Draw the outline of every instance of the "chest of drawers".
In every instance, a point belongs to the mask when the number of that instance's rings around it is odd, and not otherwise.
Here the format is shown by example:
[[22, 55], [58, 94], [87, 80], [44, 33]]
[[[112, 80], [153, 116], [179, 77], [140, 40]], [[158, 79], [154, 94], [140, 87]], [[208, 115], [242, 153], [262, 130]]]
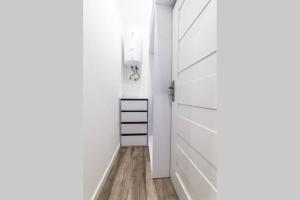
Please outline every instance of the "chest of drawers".
[[121, 99], [120, 100], [120, 132], [121, 146], [142, 146], [147, 145], [148, 133], [148, 99], [139, 99], [123, 98]]

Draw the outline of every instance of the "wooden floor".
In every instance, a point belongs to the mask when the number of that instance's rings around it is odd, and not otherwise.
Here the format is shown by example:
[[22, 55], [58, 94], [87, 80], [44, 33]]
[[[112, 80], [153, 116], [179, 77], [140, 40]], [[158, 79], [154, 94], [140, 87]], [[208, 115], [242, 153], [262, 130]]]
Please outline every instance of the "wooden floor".
[[178, 200], [178, 198], [171, 182], [169, 178], [159, 179], [152, 179], [150, 165], [148, 149], [147, 147], [129, 147], [127, 148], [121, 148], [118, 157], [115, 162], [110, 173], [106, 183], [105, 184], [102, 191], [99, 196], [98, 200]]

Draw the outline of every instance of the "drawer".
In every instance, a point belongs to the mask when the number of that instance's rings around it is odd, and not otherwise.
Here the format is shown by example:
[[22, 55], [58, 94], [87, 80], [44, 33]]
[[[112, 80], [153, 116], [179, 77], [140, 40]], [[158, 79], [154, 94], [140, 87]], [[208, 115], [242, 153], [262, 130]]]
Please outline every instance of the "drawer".
[[147, 100], [121, 100], [121, 110], [148, 110], [148, 105], [146, 104], [148, 104]]
[[144, 136], [121, 136], [121, 145], [124, 146], [143, 146], [147, 145], [147, 135], [142, 135]]
[[147, 114], [149, 113], [145, 112], [121, 112], [121, 122], [145, 122], [149, 121], [147, 119]]
[[147, 124], [145, 123], [141, 124], [121, 124], [121, 133], [124, 134], [134, 134], [145, 133], [149, 132], [147, 130]]

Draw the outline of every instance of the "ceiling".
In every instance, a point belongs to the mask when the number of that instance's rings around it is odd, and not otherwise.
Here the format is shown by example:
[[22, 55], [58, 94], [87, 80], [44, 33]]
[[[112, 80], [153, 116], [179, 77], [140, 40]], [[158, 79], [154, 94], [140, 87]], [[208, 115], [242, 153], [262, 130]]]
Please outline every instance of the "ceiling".
[[155, 0], [156, 3], [166, 5], [174, 5], [176, 1], [177, 0]]

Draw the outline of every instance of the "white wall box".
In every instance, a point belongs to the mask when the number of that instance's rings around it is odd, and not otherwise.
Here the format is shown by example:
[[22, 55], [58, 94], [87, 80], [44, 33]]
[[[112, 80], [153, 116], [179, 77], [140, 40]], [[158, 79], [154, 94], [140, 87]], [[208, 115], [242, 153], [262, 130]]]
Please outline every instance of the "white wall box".
[[120, 102], [120, 129], [121, 145], [124, 146], [142, 146], [147, 145], [148, 125], [148, 99], [131, 99], [125, 98], [127, 99], [121, 99]]
[[124, 53], [124, 62], [125, 66], [132, 67], [141, 67], [142, 65], [142, 39], [140, 34], [139, 31], [130, 30], [127, 34], [125, 34], [123, 39]]

